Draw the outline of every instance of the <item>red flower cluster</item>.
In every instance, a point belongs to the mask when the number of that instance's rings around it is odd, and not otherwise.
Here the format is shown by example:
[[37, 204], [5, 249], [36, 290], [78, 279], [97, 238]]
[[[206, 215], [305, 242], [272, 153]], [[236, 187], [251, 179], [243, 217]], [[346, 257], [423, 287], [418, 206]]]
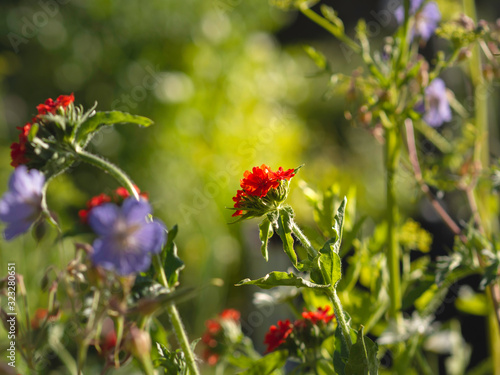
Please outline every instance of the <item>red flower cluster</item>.
[[288, 320], [282, 321], [278, 321], [277, 326], [273, 325], [270, 328], [266, 335], [265, 334], [264, 342], [267, 346], [267, 352], [270, 352], [276, 349], [285, 342], [287, 337], [293, 332], [294, 325]]
[[29, 159], [25, 156], [26, 150], [27, 138], [33, 124], [37, 122], [40, 118], [40, 116], [49, 113], [55, 114], [58, 108], [65, 108], [74, 102], [74, 94], [69, 95], [60, 95], [55, 101], [50, 98], [46, 100], [44, 104], [40, 104], [36, 107], [38, 112], [36, 116], [32, 118], [31, 122], [26, 123], [23, 127], [16, 127], [21, 131], [19, 135], [19, 143], [15, 142], [10, 146], [11, 150], [11, 166], [16, 167], [19, 165], [28, 163]]
[[220, 356], [223, 352], [225, 347], [224, 342], [224, 336], [223, 327], [220, 321], [233, 321], [239, 324], [240, 316], [240, 312], [234, 309], [227, 309], [220, 313], [217, 319], [213, 319], [207, 320], [205, 324], [207, 329], [203, 335], [201, 340], [207, 347], [203, 352], [203, 358], [211, 366], [215, 365], [219, 360]]
[[327, 324], [331, 322], [335, 316], [334, 314], [327, 314], [330, 309], [329, 305], [319, 309], [316, 311], [304, 311], [302, 314], [303, 319], [296, 320], [293, 324], [288, 319], [284, 321], [278, 321], [277, 326], [271, 326], [264, 339], [264, 342], [267, 346], [267, 352], [274, 351], [287, 341], [287, 338], [298, 331], [303, 331], [310, 325]]
[[[271, 168], [264, 164], [259, 167], [253, 167], [252, 172], [248, 171], [244, 171], [244, 178], [240, 180], [240, 187], [243, 189], [237, 191], [237, 195], [233, 199], [234, 203], [234, 208], [243, 208], [243, 200], [248, 196], [260, 197], [261, 198], [266, 196], [271, 189], [275, 189], [279, 187], [282, 180], [290, 180], [294, 175], [295, 177], [294, 169], [291, 169], [284, 171], [281, 166], [276, 172], [272, 172]], [[237, 216], [242, 215], [243, 211], [238, 209], [232, 216]]]
[[[130, 194], [126, 188], [122, 187], [118, 187], [111, 195], [111, 196], [103, 193], [97, 196], [92, 197], [91, 199], [87, 201], [86, 208], [79, 211], [78, 214], [82, 223], [86, 224], [88, 216], [90, 212], [93, 208], [101, 205], [105, 203], [112, 202], [119, 204], [124, 200], [130, 196]], [[134, 185], [135, 188], [141, 197], [148, 200], [148, 194], [144, 192], [142, 194], [138, 187]]]
[[323, 308], [318, 308], [318, 310], [314, 312], [312, 311], [305, 311], [302, 313], [302, 317], [307, 320], [312, 321], [310, 322], [315, 325], [322, 320], [325, 324], [330, 322], [336, 316], [333, 314], [328, 314], [329, 309], [330, 311], [330, 306], [326, 306]]

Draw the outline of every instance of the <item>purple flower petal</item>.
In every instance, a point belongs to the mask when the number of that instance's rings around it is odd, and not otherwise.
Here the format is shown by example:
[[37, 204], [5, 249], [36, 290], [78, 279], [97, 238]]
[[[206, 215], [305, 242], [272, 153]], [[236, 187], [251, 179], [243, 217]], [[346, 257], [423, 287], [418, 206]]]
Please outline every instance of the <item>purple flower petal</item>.
[[424, 121], [429, 125], [433, 127], [437, 127], [442, 125], [445, 122], [451, 121], [452, 117], [452, 114], [446, 94], [446, 87], [444, 81], [439, 78], [435, 78], [425, 90], [425, 108]]
[[9, 191], [4, 194], [0, 201], [0, 220], [8, 224], [4, 232], [5, 239], [10, 240], [22, 233], [26, 232], [29, 228], [38, 218], [42, 212], [41, 205], [43, 188], [45, 180], [43, 174], [37, 170], [29, 170], [23, 165], [15, 169], [9, 180]]
[[103, 236], [107, 234], [112, 230], [114, 225], [120, 214], [120, 208], [114, 204], [110, 203], [107, 203], [93, 208], [90, 212], [88, 218], [88, 222], [91, 227], [96, 234]]
[[165, 243], [165, 228], [163, 224], [157, 221], [153, 221], [155, 222], [148, 223], [135, 232], [133, 236], [139, 245], [140, 249], [147, 249], [151, 252], [155, 254], [160, 253]]
[[160, 252], [164, 245], [166, 238], [165, 226], [160, 221], [148, 221], [147, 216], [151, 213], [151, 208], [148, 202], [144, 200], [135, 200], [135, 198], [127, 198], [120, 209], [116, 204], [110, 203], [93, 208], [89, 215], [89, 223], [93, 230], [100, 236], [94, 242], [93, 246], [94, 250], [91, 256], [91, 260], [94, 264], [115, 272], [120, 275], [126, 275], [145, 271], [150, 267], [152, 255]]
[[147, 217], [151, 212], [151, 206], [147, 201], [143, 199], [137, 200], [132, 197], [128, 197], [123, 203], [122, 207], [122, 211], [125, 217], [128, 224], [136, 224], [145, 222]]
[[[411, 16], [415, 15], [415, 23], [413, 27], [410, 31], [410, 36], [412, 40], [416, 36], [421, 38], [423, 41], [427, 41], [432, 35], [436, 29], [441, 18], [441, 14], [437, 3], [433, 1], [427, 2], [422, 8], [423, 0], [411, 0], [409, 13]], [[400, 26], [404, 21], [404, 7], [400, 6], [394, 11], [394, 15], [397, 21]]]

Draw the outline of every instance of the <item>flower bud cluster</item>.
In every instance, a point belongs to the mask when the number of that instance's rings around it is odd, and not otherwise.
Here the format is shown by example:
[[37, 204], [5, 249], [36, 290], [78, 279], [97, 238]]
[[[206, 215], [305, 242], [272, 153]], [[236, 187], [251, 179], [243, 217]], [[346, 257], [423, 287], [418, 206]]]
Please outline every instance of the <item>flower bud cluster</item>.
[[234, 309], [226, 309], [214, 319], [207, 320], [205, 324], [207, 329], [203, 335], [201, 341], [205, 344], [205, 348], [203, 352], [203, 358], [211, 366], [216, 365], [224, 354], [228, 353], [230, 347], [242, 340], [243, 334], [241, 330], [240, 319], [240, 312]]
[[302, 318], [292, 323], [290, 320], [278, 321], [277, 325], [271, 326], [265, 337], [264, 342], [267, 346], [267, 352], [283, 349], [288, 349], [291, 354], [297, 357], [304, 357], [303, 352], [307, 349], [313, 349], [321, 344], [325, 339], [333, 334], [333, 326], [332, 322], [335, 316], [334, 314], [329, 314], [330, 306], [326, 306], [323, 308], [319, 308], [315, 311], [303, 311]]
[[245, 171], [244, 178], [240, 180], [240, 184], [241, 190], [238, 190], [236, 196], [233, 198], [235, 211], [232, 217], [241, 216], [241, 220], [252, 217], [259, 217], [278, 208], [286, 200], [289, 190], [289, 181], [296, 173], [298, 169], [292, 169], [284, 170], [281, 166], [275, 173], [272, 169], [263, 163], [260, 167], [255, 167], [251, 171]]

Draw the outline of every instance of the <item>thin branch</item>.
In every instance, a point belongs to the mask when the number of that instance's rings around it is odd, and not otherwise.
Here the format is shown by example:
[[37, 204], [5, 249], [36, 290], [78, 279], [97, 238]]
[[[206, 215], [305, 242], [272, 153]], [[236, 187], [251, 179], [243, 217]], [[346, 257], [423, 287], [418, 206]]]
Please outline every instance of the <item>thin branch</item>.
[[436, 211], [453, 233], [459, 237], [465, 243], [467, 242], [467, 238], [462, 232], [460, 228], [449, 215], [438, 200], [431, 191], [429, 187], [423, 179], [419, 163], [415, 141], [413, 125], [411, 119], [406, 119], [405, 121], [407, 141], [409, 156], [414, 172], [415, 177], [421, 189], [428, 198]]
[[[430, 200], [436, 211], [454, 234], [458, 236], [463, 243], [467, 244], [468, 240], [459, 227], [442, 206], [437, 199], [431, 192], [429, 187], [423, 179], [419, 163], [415, 141], [413, 125], [411, 119], [406, 119], [405, 122], [407, 139], [407, 143], [410, 161], [414, 170], [415, 177], [422, 190]], [[499, 330], [500, 330], [500, 287], [498, 283], [493, 283], [488, 286], [487, 290], [490, 294], [494, 309]], [[480, 266], [484, 268], [485, 264], [478, 251], [475, 251]], [[475, 199], [471, 200], [468, 201], [473, 205], [475, 204]], [[474, 213], [474, 206], [470, 208]], [[466, 189], [466, 192], [471, 191], [471, 189]]]

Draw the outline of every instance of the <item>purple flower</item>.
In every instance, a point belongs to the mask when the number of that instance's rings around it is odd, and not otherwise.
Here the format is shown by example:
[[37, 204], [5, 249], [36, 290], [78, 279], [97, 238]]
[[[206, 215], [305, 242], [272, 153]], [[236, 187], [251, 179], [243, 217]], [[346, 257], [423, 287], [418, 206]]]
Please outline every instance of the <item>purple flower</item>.
[[92, 229], [99, 237], [94, 241], [91, 259], [93, 263], [109, 270], [113, 270], [120, 275], [127, 275], [144, 271], [150, 267], [152, 254], [157, 254], [162, 250], [166, 237], [166, 231], [164, 225], [158, 221], [152, 221], [147, 218], [151, 212], [151, 208], [148, 202], [131, 197], [126, 199], [120, 207], [110, 202], [93, 208], [89, 214], [88, 221]]
[[9, 191], [4, 194], [0, 201], [0, 220], [6, 222], [7, 226], [4, 232], [4, 239], [10, 240], [27, 231], [33, 223], [37, 220], [41, 213], [42, 192], [45, 181], [44, 175], [37, 170], [32, 169], [29, 172], [26, 166], [22, 165], [15, 169], [9, 180]]
[[446, 94], [446, 87], [444, 82], [441, 78], [436, 78], [429, 84], [425, 90], [425, 96], [424, 103], [419, 104], [416, 109], [419, 112], [424, 113], [424, 121], [429, 125], [433, 127], [439, 127], [445, 122], [451, 121], [452, 118], [452, 114]]
[[[435, 31], [439, 22], [441, 19], [441, 15], [437, 3], [433, 1], [428, 2], [422, 6], [423, 0], [410, 0], [410, 9], [409, 11], [410, 15], [415, 15], [415, 22], [411, 32], [411, 36], [412, 40], [416, 36], [421, 38], [423, 41], [427, 41]], [[404, 22], [404, 6], [400, 6], [395, 10], [394, 14], [399, 24]]]

